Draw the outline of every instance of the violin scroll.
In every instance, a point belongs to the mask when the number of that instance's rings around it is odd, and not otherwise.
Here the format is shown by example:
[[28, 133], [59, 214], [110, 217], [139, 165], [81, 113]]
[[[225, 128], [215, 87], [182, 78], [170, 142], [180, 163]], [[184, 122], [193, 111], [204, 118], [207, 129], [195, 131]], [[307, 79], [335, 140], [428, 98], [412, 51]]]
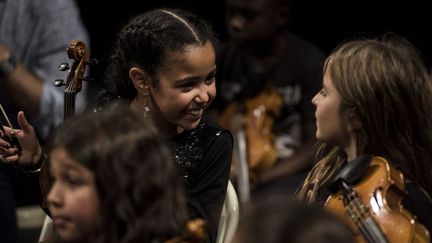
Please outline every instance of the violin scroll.
[[70, 45], [67, 49], [67, 53], [68, 57], [74, 61], [70, 69], [67, 77], [66, 84], [65, 92], [78, 93], [82, 88], [82, 82], [83, 78], [89, 58], [89, 54], [86, 46], [84, 42], [77, 40], [73, 40]]
[[60, 71], [64, 71], [68, 70], [68, 74], [66, 80], [57, 79], [53, 84], [58, 87], [62, 86], [66, 86], [64, 92], [64, 119], [65, 119], [75, 114], [75, 98], [76, 94], [82, 90], [82, 81], [87, 79], [83, 77], [85, 73], [86, 67], [89, 63], [89, 52], [84, 42], [77, 40], [72, 40], [69, 46], [66, 50], [68, 58], [73, 60], [73, 64], [64, 63], [60, 64], [58, 68]]

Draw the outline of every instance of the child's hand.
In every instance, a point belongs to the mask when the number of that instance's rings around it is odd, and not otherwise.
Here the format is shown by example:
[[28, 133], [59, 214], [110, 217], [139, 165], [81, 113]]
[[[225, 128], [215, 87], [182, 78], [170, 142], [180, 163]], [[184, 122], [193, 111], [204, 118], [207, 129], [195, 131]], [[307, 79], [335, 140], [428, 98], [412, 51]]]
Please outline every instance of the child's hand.
[[3, 158], [3, 162], [13, 165], [17, 165], [24, 168], [28, 168], [36, 165], [39, 160], [42, 153], [42, 150], [39, 144], [39, 142], [33, 127], [27, 120], [24, 115], [24, 114], [21, 110], [18, 114], [18, 123], [20, 124], [21, 130], [15, 128], [13, 131], [19, 142], [22, 149], [21, 153], [17, 148], [11, 147], [10, 143], [3, 138], [6, 136], [11, 136], [12, 132], [12, 128], [4, 126], [4, 133], [0, 141], [0, 154]]

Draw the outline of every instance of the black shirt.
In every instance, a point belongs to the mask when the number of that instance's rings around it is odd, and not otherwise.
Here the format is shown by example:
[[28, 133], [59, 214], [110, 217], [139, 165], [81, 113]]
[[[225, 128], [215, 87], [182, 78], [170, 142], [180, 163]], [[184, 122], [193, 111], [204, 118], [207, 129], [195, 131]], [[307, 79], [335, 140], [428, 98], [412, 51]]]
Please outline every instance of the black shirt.
[[188, 198], [188, 207], [191, 218], [202, 218], [206, 220], [209, 226], [210, 242], [216, 242], [219, 220], [223, 204], [225, 199], [231, 164], [233, 141], [231, 134], [226, 130], [221, 129], [217, 125], [202, 121], [195, 129], [178, 134], [171, 142], [175, 157], [175, 160], [186, 183]]

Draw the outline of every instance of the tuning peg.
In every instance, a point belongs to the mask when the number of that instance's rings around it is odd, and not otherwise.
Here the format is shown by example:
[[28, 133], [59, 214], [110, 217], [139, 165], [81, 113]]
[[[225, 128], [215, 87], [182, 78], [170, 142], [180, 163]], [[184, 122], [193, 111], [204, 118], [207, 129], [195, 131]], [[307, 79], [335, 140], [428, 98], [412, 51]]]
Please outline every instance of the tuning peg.
[[64, 86], [66, 84], [64, 80], [60, 79], [57, 79], [56, 81], [55, 79], [54, 86], [59, 87]]
[[59, 65], [58, 68], [59, 71], [65, 71], [70, 69], [70, 67], [68, 63], [63, 63]]

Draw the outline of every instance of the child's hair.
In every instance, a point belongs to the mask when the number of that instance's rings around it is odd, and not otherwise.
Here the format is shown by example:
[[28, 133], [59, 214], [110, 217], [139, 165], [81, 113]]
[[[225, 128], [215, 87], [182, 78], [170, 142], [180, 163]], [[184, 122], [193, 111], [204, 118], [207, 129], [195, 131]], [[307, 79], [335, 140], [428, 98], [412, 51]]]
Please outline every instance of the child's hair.
[[187, 46], [196, 45], [204, 46], [209, 41], [215, 46], [216, 39], [210, 25], [191, 13], [181, 10], [157, 9], [145, 13], [132, 18], [120, 31], [114, 44], [114, 49], [109, 61], [105, 79], [108, 90], [126, 99], [131, 100], [136, 96], [136, 91], [129, 77], [128, 71], [132, 67], [136, 66], [144, 69], [151, 78], [150, 82], [155, 87], [158, 83], [157, 72], [166, 64], [166, 59], [169, 53], [176, 52], [183, 52]]
[[294, 243], [347, 243], [354, 242], [354, 237], [352, 232], [348, 226], [343, 223], [340, 219], [326, 211], [322, 208], [311, 204], [301, 204], [297, 202], [291, 201], [289, 197], [279, 195], [271, 198], [259, 199], [248, 204], [243, 208], [237, 232], [236, 239], [239, 239], [241, 243], [283, 243], [287, 242]]
[[[388, 34], [379, 39], [370, 39], [351, 41], [336, 48], [327, 59], [324, 69], [328, 74], [341, 98], [341, 105], [340, 112], [344, 120], [354, 119], [361, 124], [354, 132], [357, 140], [357, 150], [359, 154], [370, 154], [384, 157], [394, 165], [400, 167], [407, 178], [417, 181], [428, 193], [432, 194], [432, 168], [430, 151], [432, 151], [432, 114], [430, 110], [432, 102], [432, 84], [423, 60], [413, 45], [402, 37], [392, 34]], [[310, 185], [319, 183], [313, 188], [318, 189], [336, 174], [346, 160], [346, 156], [342, 148], [335, 147], [327, 144], [323, 144], [319, 153], [322, 157], [318, 164], [313, 169], [299, 193], [300, 198], [314, 200], [317, 190], [309, 191]]]
[[187, 218], [186, 201], [182, 181], [172, 160], [172, 155], [166, 144], [162, 141], [151, 121], [131, 110], [129, 106], [122, 104], [116, 104], [97, 112], [89, 112], [69, 119], [56, 130], [50, 144], [50, 149], [64, 148], [73, 160], [77, 161], [91, 171], [95, 177], [95, 182], [100, 201], [100, 213], [95, 232], [89, 242], [151, 242], [156, 239], [166, 239], [184, 232], [184, 228]]

